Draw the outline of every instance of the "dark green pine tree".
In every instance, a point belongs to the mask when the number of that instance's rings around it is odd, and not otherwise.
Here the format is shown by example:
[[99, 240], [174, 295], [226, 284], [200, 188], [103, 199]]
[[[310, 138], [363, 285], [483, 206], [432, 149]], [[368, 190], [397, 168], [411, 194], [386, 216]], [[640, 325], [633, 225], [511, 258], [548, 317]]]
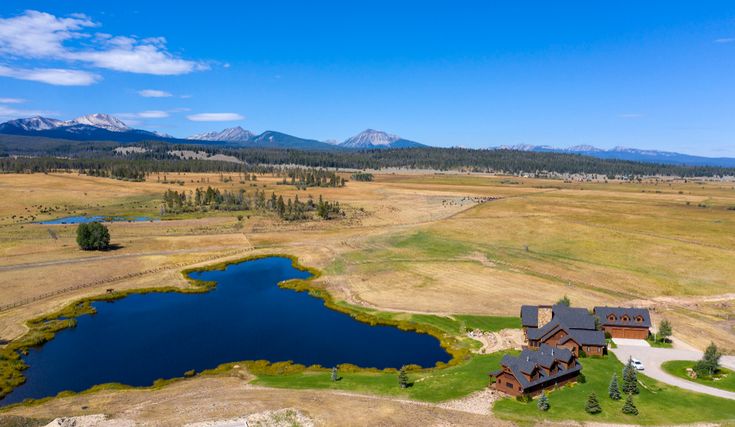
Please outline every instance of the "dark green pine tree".
[[590, 414], [596, 414], [601, 413], [602, 409], [595, 393], [593, 391], [589, 396], [585, 406], [585, 411]]
[[634, 404], [632, 394], [628, 394], [628, 396], [622, 408], [622, 412], [625, 414], [632, 415], [638, 415], [639, 413], [638, 409], [637, 408]]
[[609, 397], [613, 400], [620, 400], [621, 398], [617, 377], [617, 374], [614, 373], [610, 382], [608, 390]]
[[402, 388], [407, 388], [409, 384], [409, 381], [408, 376], [406, 372], [405, 367], [402, 367], [399, 372], [398, 377], [399, 386]]
[[540, 411], [548, 411], [550, 408], [550, 404], [547, 395], [543, 391], [537, 403], [537, 406]]
[[628, 394], [638, 394], [639, 392], [637, 378], [637, 372], [635, 368], [632, 363], [632, 359], [629, 358], [629, 360], [623, 370], [623, 384], [622, 389], [623, 393]]

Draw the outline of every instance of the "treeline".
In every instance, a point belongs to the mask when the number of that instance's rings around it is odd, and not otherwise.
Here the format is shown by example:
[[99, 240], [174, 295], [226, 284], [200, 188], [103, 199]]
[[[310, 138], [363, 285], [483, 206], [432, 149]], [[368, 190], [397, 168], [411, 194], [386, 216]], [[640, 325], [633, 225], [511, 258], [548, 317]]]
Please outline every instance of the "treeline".
[[[386, 150], [382, 149], [359, 151], [344, 150], [322, 151], [308, 151], [292, 149], [263, 148], [176, 144], [160, 142], [149, 142], [127, 145], [145, 148], [145, 152], [118, 153], [113, 150], [122, 145], [106, 142], [80, 142], [57, 140], [37, 141], [31, 138], [18, 141], [6, 135], [0, 135], [0, 152], [40, 157], [0, 157], [0, 171], [9, 172], [63, 170], [109, 169], [109, 165], [118, 162], [133, 162], [136, 168], [145, 172], [235, 172], [244, 170], [265, 173], [297, 166], [321, 169], [373, 169], [398, 168], [443, 170], [461, 170], [483, 172], [502, 172], [512, 174], [548, 172], [562, 174], [594, 174], [612, 177], [628, 177], [663, 175], [687, 177], [735, 175], [735, 168], [654, 164], [621, 160], [595, 158], [576, 154], [506, 150], [422, 147]], [[245, 164], [221, 161], [182, 159], [169, 153], [174, 150], [198, 150], [211, 155], [222, 154], [236, 158]], [[295, 176], [295, 182], [301, 179]]]
[[309, 195], [304, 203], [296, 194], [293, 200], [290, 198], [286, 199], [273, 193], [267, 198], [264, 190], [256, 190], [252, 196], [242, 188], [236, 192], [209, 187], [205, 188], [198, 188], [193, 191], [179, 191], [168, 189], [163, 196], [164, 214], [172, 214], [186, 212], [205, 212], [210, 210], [231, 211], [240, 211], [253, 210], [273, 212], [280, 218], [287, 221], [305, 220], [313, 217], [312, 213], [323, 219], [330, 219], [345, 215], [338, 203], [325, 201], [320, 194], [318, 203]]
[[272, 173], [277, 169], [272, 166], [239, 164], [230, 162], [189, 159], [185, 160], [181, 159], [159, 160], [142, 158], [132, 159], [108, 157], [92, 158], [22, 157], [1, 157], [0, 162], [0, 173], [44, 173], [64, 171], [77, 171], [96, 176], [106, 176], [113, 177], [116, 172], [122, 177], [129, 173], [143, 174], [156, 173], [196, 172], [251, 173]]

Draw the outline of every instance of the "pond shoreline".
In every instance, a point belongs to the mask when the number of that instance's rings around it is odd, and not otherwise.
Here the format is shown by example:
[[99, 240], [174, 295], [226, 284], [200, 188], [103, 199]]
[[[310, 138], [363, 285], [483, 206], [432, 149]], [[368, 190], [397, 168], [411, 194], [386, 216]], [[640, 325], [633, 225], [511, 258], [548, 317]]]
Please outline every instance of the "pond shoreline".
[[[396, 327], [401, 330], [431, 335], [437, 339], [440, 345], [452, 358], [446, 363], [437, 362], [435, 367], [425, 368], [410, 366], [413, 371], [427, 371], [455, 365], [465, 359], [470, 353], [457, 345], [457, 339], [433, 326], [411, 321], [387, 319], [338, 304], [327, 290], [313, 283], [322, 275], [320, 270], [300, 264], [297, 257], [285, 254], [260, 254], [188, 269], [180, 271], [191, 286], [183, 288], [171, 286], [127, 290], [87, 297], [77, 300], [59, 310], [27, 321], [30, 331], [9, 343], [0, 352], [0, 397], [6, 396], [25, 382], [25, 376], [21, 373], [29, 367], [20, 357], [31, 348], [40, 346], [54, 338], [57, 332], [76, 326], [76, 318], [83, 315], [96, 313], [92, 303], [118, 300], [131, 295], [174, 292], [181, 293], [205, 293], [215, 288], [217, 283], [191, 278], [192, 273], [220, 270], [225, 270], [228, 266], [261, 259], [278, 257], [289, 259], [293, 268], [310, 273], [310, 277], [303, 279], [291, 279], [280, 282], [276, 286], [298, 292], [306, 292], [312, 297], [323, 300], [325, 308], [346, 314], [358, 321], [372, 326], [381, 325]], [[11, 404], [3, 406], [0, 398], [0, 411], [16, 406], [39, 403], [58, 396], [66, 396], [92, 392], [104, 389], [144, 389], [157, 388], [186, 377], [175, 377], [163, 380], [157, 380], [150, 386], [130, 386], [117, 383], [103, 383], [79, 392], [64, 391], [54, 396]], [[276, 372], [285, 373], [307, 369], [306, 366], [289, 362], [275, 362], [246, 360], [237, 362], [225, 363], [211, 369], [202, 371], [198, 375], [226, 372], [235, 364], [256, 365], [261, 369], [266, 365], [277, 367]], [[353, 370], [363, 372], [380, 372], [395, 371], [394, 368], [378, 369], [345, 364]], [[307, 368], [313, 370], [327, 369], [317, 365], [313, 365]]]

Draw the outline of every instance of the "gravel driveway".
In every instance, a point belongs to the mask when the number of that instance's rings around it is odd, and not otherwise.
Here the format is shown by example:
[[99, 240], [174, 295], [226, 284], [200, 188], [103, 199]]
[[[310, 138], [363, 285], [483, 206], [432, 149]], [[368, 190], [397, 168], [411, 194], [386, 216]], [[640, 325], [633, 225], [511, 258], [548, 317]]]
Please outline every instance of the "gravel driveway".
[[[614, 349], [610, 349], [618, 358], [621, 362], [625, 363], [630, 356], [641, 361], [646, 369], [643, 372], [645, 375], [665, 383], [679, 387], [684, 389], [716, 396], [735, 400], [735, 392], [728, 391], [702, 385], [697, 383], [673, 376], [663, 371], [661, 368], [662, 363], [672, 360], [690, 360], [695, 361], [701, 359], [703, 352], [684, 349], [677, 349], [655, 348], [640, 346], [621, 345]], [[721, 365], [729, 369], [735, 370], [735, 356], [722, 356], [721, 361]]]

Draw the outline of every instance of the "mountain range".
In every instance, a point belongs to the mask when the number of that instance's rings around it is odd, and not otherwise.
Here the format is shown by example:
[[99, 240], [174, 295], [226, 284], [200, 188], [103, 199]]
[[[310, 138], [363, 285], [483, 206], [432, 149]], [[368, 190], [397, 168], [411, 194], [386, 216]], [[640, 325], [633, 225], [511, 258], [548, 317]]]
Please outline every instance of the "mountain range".
[[124, 122], [110, 115], [97, 113], [79, 117], [68, 121], [64, 121], [37, 116], [21, 119], [11, 120], [0, 124], [0, 134], [32, 136], [87, 141], [94, 141], [137, 142], [143, 140], [173, 140], [176, 139], [157, 133], [128, 127]]
[[[197, 134], [182, 139], [163, 133], [131, 128], [114, 116], [98, 113], [83, 116], [67, 121], [37, 116], [21, 119], [11, 120], [0, 124], [0, 134], [53, 138], [80, 141], [110, 141], [120, 143], [133, 143], [147, 140], [162, 141], [180, 144], [213, 144], [236, 147], [264, 147], [324, 151], [408, 148], [415, 147], [427, 147], [426, 145], [378, 130], [367, 129], [343, 141], [321, 141], [303, 138], [275, 131], [266, 131], [260, 134], [256, 134], [239, 126], [218, 131]], [[545, 145], [507, 145], [493, 148], [535, 152], [553, 152], [584, 155], [605, 159], [627, 160], [641, 162], [699, 166], [735, 167], [735, 158], [720, 157], [716, 158], [697, 156], [673, 152], [619, 147], [603, 149], [588, 145], [581, 145], [565, 148], [558, 148]]]
[[147, 131], [130, 127], [116, 117], [106, 114], [97, 113], [79, 117], [72, 120], [64, 121], [38, 116], [8, 121], [0, 124], [0, 134], [34, 136], [81, 141], [110, 141], [124, 143], [137, 142], [145, 140], [165, 141], [175, 143], [217, 144], [241, 147], [266, 147], [311, 150], [364, 149], [420, 147], [425, 145], [384, 132], [371, 129], [366, 130], [342, 142], [327, 141], [328, 142], [302, 138], [275, 131], [266, 131], [260, 134], [256, 134], [239, 126], [218, 131], [202, 133], [190, 136], [185, 139], [180, 139], [164, 133]]
[[404, 139], [396, 135], [389, 134], [385, 132], [371, 129], [366, 130], [341, 142], [333, 141], [319, 141], [299, 138], [273, 131], [267, 131], [259, 135], [253, 133], [238, 126], [225, 129], [219, 132], [209, 132], [188, 136], [188, 140], [229, 142], [227, 143], [247, 143], [260, 146], [271, 145], [275, 142], [281, 145], [285, 145], [296, 148], [315, 147], [325, 144], [334, 147], [357, 149], [397, 148], [418, 147], [425, 145], [416, 142]]
[[494, 147], [497, 149], [504, 149], [534, 152], [553, 152], [584, 155], [604, 159], [626, 160], [649, 163], [676, 164], [677, 165], [700, 166], [735, 167], [735, 158], [721, 157], [709, 157], [689, 155], [675, 152], [629, 148], [620, 146], [609, 149], [603, 149], [588, 145], [579, 145], [566, 148], [560, 148], [543, 145], [509, 145]]

